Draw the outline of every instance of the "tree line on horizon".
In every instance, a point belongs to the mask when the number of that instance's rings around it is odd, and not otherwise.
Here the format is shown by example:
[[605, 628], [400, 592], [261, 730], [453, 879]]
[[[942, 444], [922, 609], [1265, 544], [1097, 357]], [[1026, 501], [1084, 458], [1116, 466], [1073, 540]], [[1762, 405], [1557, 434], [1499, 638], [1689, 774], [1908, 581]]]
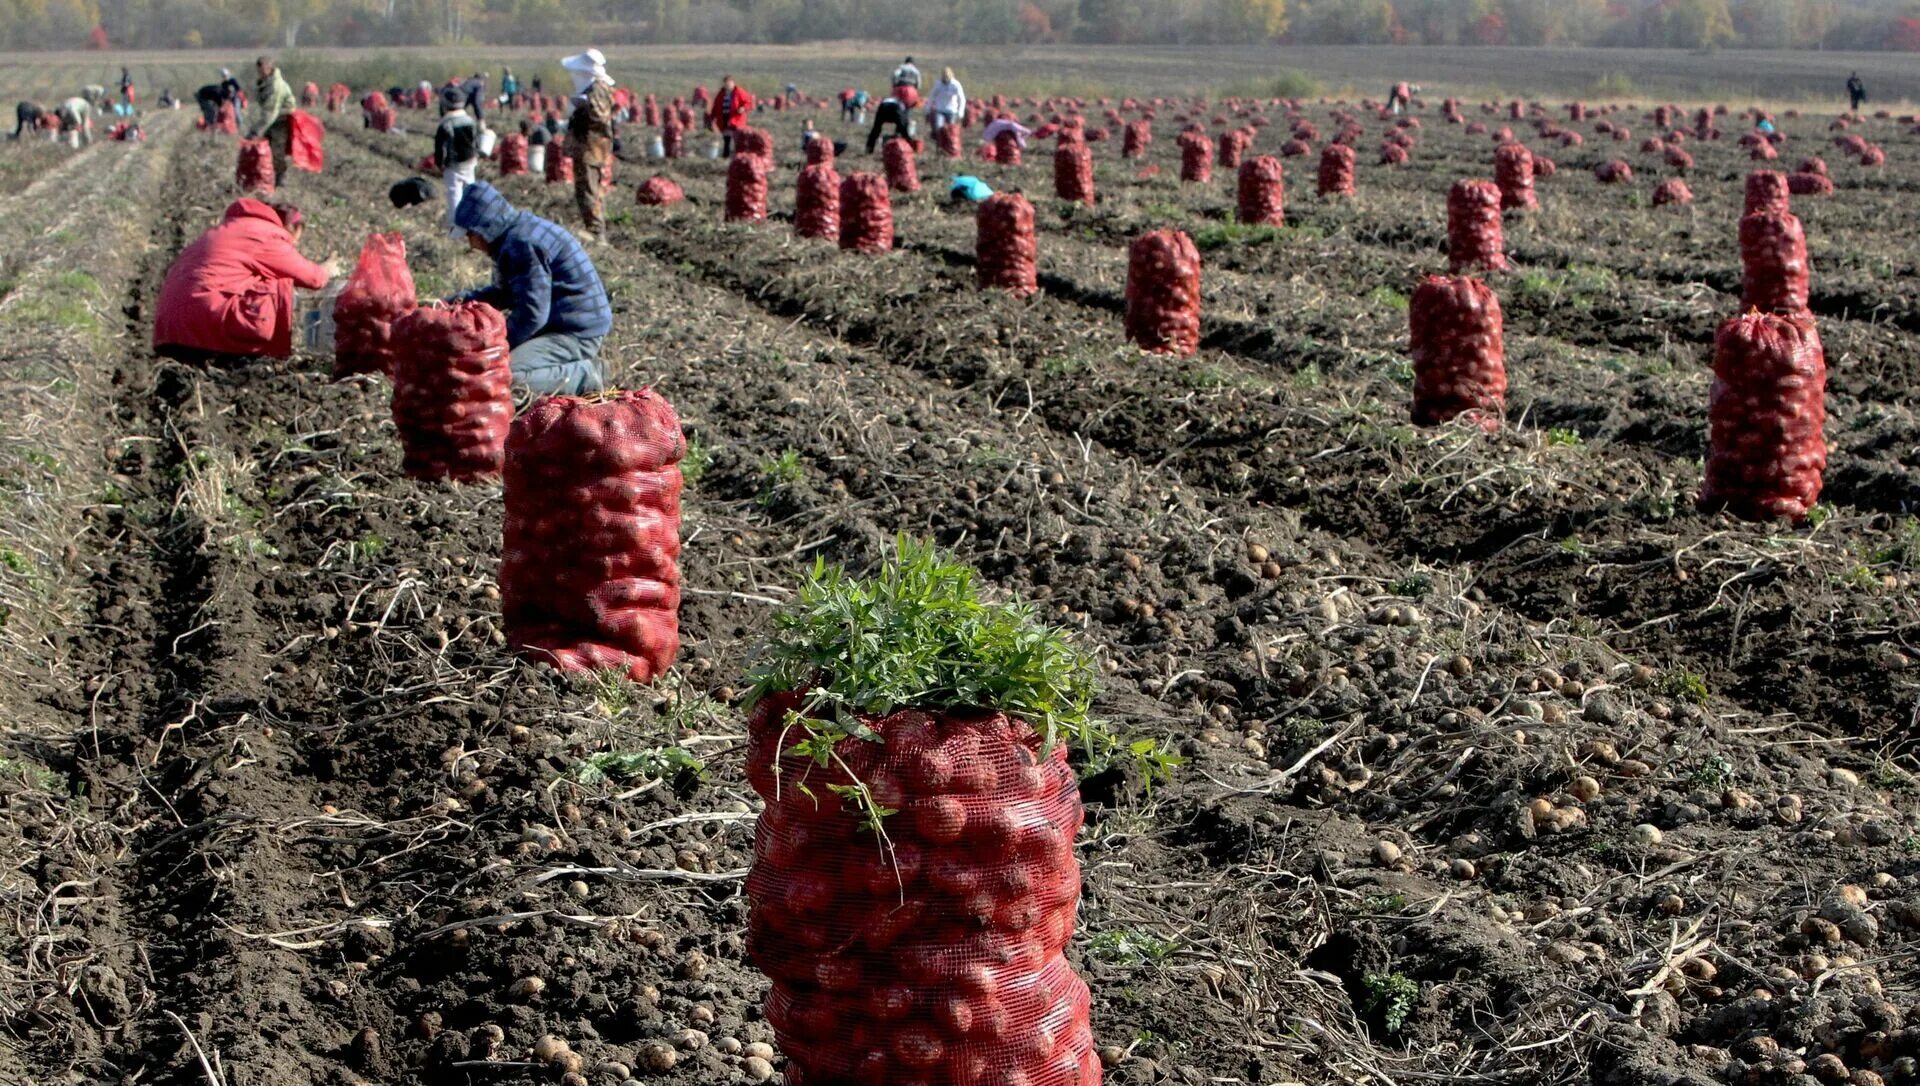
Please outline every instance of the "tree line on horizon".
[[1251, 43], [1806, 49], [1920, 51], [1920, 0], [940, 0], [904, 5], [895, 0], [0, 0], [0, 47], [13, 49], [261, 47], [595, 43], [608, 44], [793, 43], [852, 39], [978, 43], [1231, 44]]

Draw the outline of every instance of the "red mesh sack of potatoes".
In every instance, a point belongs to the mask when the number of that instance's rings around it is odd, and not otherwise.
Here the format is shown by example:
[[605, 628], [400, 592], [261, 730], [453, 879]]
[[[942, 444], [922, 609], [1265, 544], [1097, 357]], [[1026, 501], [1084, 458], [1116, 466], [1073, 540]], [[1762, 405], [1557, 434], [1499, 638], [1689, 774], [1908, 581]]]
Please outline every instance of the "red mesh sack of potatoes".
[[[993, 711], [904, 711], [860, 720], [877, 742], [840, 742], [827, 768], [793, 751], [802, 700], [791, 692], [763, 697], [748, 720], [747, 771], [765, 806], [756, 823], [754, 861], [746, 883], [749, 957], [771, 982], [765, 1014], [786, 1057], [788, 1081], [803, 1086], [854, 1084], [1098, 1086], [1101, 1074], [1090, 1025], [1090, 994], [1063, 957], [1075, 924], [1081, 879], [1072, 843], [1085, 819], [1074, 776], [1059, 745], [1047, 751], [1031, 726]], [[879, 845], [865, 815], [832, 798], [863, 786], [876, 803], [899, 813], [886, 817], [887, 845]]]
[[1710, 441], [1700, 502], [1705, 508], [1724, 508], [1745, 519], [1804, 518], [1820, 496], [1827, 453], [1824, 437], [1826, 369], [1823, 350], [1810, 315], [1750, 314], [1723, 322], [1715, 337], [1714, 379], [1710, 399]]
[[1144, 350], [1187, 356], [1198, 350], [1201, 303], [1201, 265], [1198, 251], [1188, 234], [1173, 230], [1156, 230], [1138, 237], [1130, 246], [1125, 298], [1124, 325], [1129, 340]]
[[773, 149], [770, 135], [765, 131], [749, 127], [737, 130], [733, 133], [733, 152], [735, 156], [744, 154], [760, 156], [771, 162]]
[[1023, 149], [1016, 134], [1010, 131], [1002, 131], [996, 136], [992, 146], [993, 153], [990, 160], [1001, 166], [1016, 167], [1022, 164]]
[[1095, 202], [1094, 178], [1091, 152], [1085, 141], [1070, 139], [1063, 135], [1056, 148], [1053, 160], [1053, 170], [1055, 194], [1058, 199], [1092, 206]]
[[1243, 224], [1279, 227], [1284, 225], [1284, 183], [1282, 161], [1270, 156], [1256, 156], [1242, 160], [1237, 177], [1237, 196], [1236, 219]]
[[243, 192], [270, 195], [275, 191], [276, 179], [271, 147], [267, 140], [243, 140], [238, 147], [235, 178], [237, 187]]
[[1662, 154], [1669, 148], [1660, 138], [1654, 137], [1642, 141], [1640, 148], [1641, 153], [1656, 154]]
[[417, 305], [416, 287], [406, 259], [404, 235], [396, 232], [370, 235], [334, 307], [335, 347], [333, 375], [336, 379], [364, 373], [392, 373], [394, 360], [391, 336], [391, 324]]
[[505, 633], [517, 651], [569, 671], [616, 670], [641, 683], [655, 678], [671, 664], [678, 650], [681, 459], [686, 446], [674, 408], [652, 390], [627, 390], [596, 398], [550, 397], [539, 400], [512, 425], [505, 451], [504, 534], [499, 577]]
[[1504, 410], [1507, 381], [1505, 372], [1502, 315], [1496, 294], [1475, 278], [1430, 276], [1414, 292], [1409, 303], [1410, 350], [1414, 371], [1412, 419], [1418, 425], [1436, 425], [1467, 414], [1488, 430], [1496, 429]]
[[1787, 182], [1790, 192], [1794, 195], [1831, 195], [1835, 190], [1832, 180], [1823, 173], [1797, 172], [1787, 176]]
[[1318, 193], [1323, 196], [1330, 195], [1351, 196], [1356, 193], [1354, 177], [1355, 165], [1355, 153], [1351, 147], [1343, 144], [1333, 144], [1326, 147], [1321, 154], [1318, 173]]
[[840, 186], [840, 225], [839, 248], [869, 254], [889, 251], [893, 247], [894, 229], [889, 193], [885, 178], [876, 174], [855, 172], [845, 177]]
[[518, 133], [513, 133], [501, 138], [495, 151], [495, 160], [501, 177], [524, 175], [528, 172], [528, 145], [526, 137]]
[[656, 95], [649, 93], [644, 97], [642, 111], [642, 119], [644, 126], [652, 128], [660, 126], [661, 112]]
[[1123, 131], [1122, 158], [1136, 158], [1144, 156], [1148, 147], [1152, 141], [1151, 125], [1149, 121], [1141, 120], [1127, 123]]
[[735, 154], [729, 162], [726, 178], [724, 220], [731, 222], [760, 223], [767, 218], [767, 159], [760, 155]]
[[1252, 141], [1252, 135], [1245, 129], [1233, 129], [1221, 134], [1216, 146], [1217, 154], [1217, 164], [1223, 169], [1238, 169]]
[[1683, 148], [1678, 146], [1667, 146], [1663, 152], [1663, 159], [1669, 167], [1683, 172], [1693, 167], [1694, 160], [1691, 154]]
[[392, 414], [403, 450], [403, 470], [412, 478], [470, 480], [499, 474], [513, 408], [505, 317], [499, 310], [480, 302], [418, 306], [393, 322], [391, 336], [393, 360]]
[[1185, 183], [1205, 183], [1210, 181], [1214, 156], [1213, 141], [1203, 133], [1190, 132], [1181, 134], [1179, 141], [1181, 152], [1180, 180]]
[[1772, 161], [1778, 159], [1778, 153], [1772, 144], [1764, 141], [1753, 146], [1750, 150], [1750, 158], [1755, 161]]
[[1801, 173], [1816, 174], [1824, 176], [1829, 174], [1828, 166], [1824, 159], [1818, 156], [1810, 156], [1802, 159], [1796, 168], [1796, 172]]
[[1626, 183], [1632, 181], [1632, 170], [1629, 164], [1621, 160], [1609, 160], [1596, 165], [1594, 169], [1594, 177], [1602, 183], [1612, 184], [1617, 183]]
[[661, 125], [662, 155], [667, 159], [677, 159], [684, 156], [684, 129], [676, 122]]
[[1807, 311], [1810, 282], [1810, 272], [1803, 228], [1799, 219], [1791, 213], [1761, 211], [1743, 216], [1738, 227], [1743, 273], [1742, 308], [1782, 314], [1800, 313]]
[[840, 177], [829, 162], [805, 166], [799, 172], [796, 183], [795, 233], [804, 238], [837, 240], [840, 230], [839, 199]]
[[1531, 158], [1533, 169], [1533, 175], [1536, 179], [1553, 177], [1557, 170], [1556, 163], [1551, 159], [1541, 154], [1532, 154]]
[[[223, 102], [217, 109], [214, 130], [223, 134], [238, 135], [238, 117], [234, 105], [229, 102]], [[391, 109], [384, 112], [388, 129], [391, 127], [393, 115]], [[386, 131], [376, 123], [376, 130]]]
[[1497, 271], [1506, 269], [1501, 214], [1501, 192], [1493, 182], [1479, 179], [1462, 179], [1451, 186], [1447, 201], [1449, 271], [1456, 273], [1468, 269]]
[[836, 154], [832, 140], [820, 137], [807, 142], [805, 146], [805, 165], [821, 165], [834, 166], [836, 159]]
[[1279, 149], [1280, 157], [1302, 157], [1312, 152], [1312, 145], [1299, 139], [1290, 139], [1282, 143]]
[[1016, 193], [998, 193], [981, 202], [977, 212], [976, 265], [979, 286], [984, 288], [1003, 289], [1023, 298], [1038, 291], [1036, 264], [1037, 252], [1034, 211], [1024, 196]]
[[963, 143], [961, 127], [957, 124], [946, 124], [934, 132], [934, 143], [943, 158], [957, 159], [963, 156]]
[[666, 206], [681, 202], [684, 198], [683, 188], [673, 180], [663, 175], [654, 175], [638, 186], [636, 190], [636, 203], [647, 206]]
[[1653, 205], [1657, 207], [1671, 205], [1690, 205], [1694, 198], [1692, 193], [1685, 181], [1679, 178], [1669, 178], [1662, 181], [1655, 189], [1652, 198]]
[[918, 176], [914, 148], [908, 141], [900, 139], [888, 140], [883, 149], [883, 163], [886, 179], [890, 189], [895, 192], [912, 193], [920, 190], [921, 184]]
[[1382, 145], [1379, 160], [1381, 165], [1403, 165], [1409, 161], [1409, 152], [1405, 147], [1397, 144], [1388, 143]]
[[1885, 164], [1886, 158], [1884, 150], [1876, 145], [1868, 144], [1859, 154], [1859, 164], [1864, 167], [1877, 167]]
[[545, 180], [548, 184], [559, 183], [571, 183], [574, 179], [574, 166], [572, 156], [569, 150], [563, 143], [555, 142], [549, 146], [545, 159]]

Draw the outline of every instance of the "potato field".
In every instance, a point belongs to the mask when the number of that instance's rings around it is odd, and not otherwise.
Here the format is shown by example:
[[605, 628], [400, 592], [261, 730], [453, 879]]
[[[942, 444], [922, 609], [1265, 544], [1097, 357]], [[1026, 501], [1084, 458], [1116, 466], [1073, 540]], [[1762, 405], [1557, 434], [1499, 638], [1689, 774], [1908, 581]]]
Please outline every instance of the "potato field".
[[[515, 655], [502, 613], [503, 487], [410, 478], [385, 375], [334, 379], [331, 353], [205, 369], [154, 357], [152, 304], [171, 260], [235, 198], [236, 140], [193, 129], [194, 109], [145, 115], [145, 143], [0, 144], [0, 795], [0, 1082], [202, 1086], [801, 1083], [769, 1020], [768, 981], [748, 954], [757, 817], [745, 695], [771, 625], [819, 561], [865, 575], [919, 539], [976, 568], [989, 598], [1027, 600], [1094, 658], [1100, 739], [1068, 749], [1085, 816], [1071, 849], [1082, 878], [1066, 959], [1090, 989], [1095, 1063], [1108, 1084], [1920, 1084], [1920, 1052], [1920, 130], [1912, 116], [1773, 110], [1781, 140], [1755, 139], [1747, 102], [1460, 99], [1455, 124], [1432, 89], [1400, 120], [1359, 97], [1199, 99], [1143, 83], [1128, 98], [1008, 102], [1019, 118], [1082, 117], [1093, 199], [1057, 198], [1054, 138], [1032, 139], [1017, 166], [983, 160], [975, 126], [954, 161], [928, 140], [912, 164], [920, 187], [837, 185], [838, 228], [796, 213], [802, 115], [846, 141], [838, 178], [888, 172], [834, 105], [757, 113], [768, 157], [707, 158], [708, 133], [688, 131], [685, 158], [649, 159], [650, 128], [623, 126], [605, 243], [588, 247], [616, 311], [604, 353], [611, 383], [664, 396], [684, 427], [678, 660], [655, 682], [554, 670]], [[1824, 347], [1826, 467], [1817, 505], [1770, 522], [1705, 508], [1717, 333], [1754, 298], [1742, 250], [1748, 173], [1818, 158], [1830, 180], [1791, 193], [1810, 269], [1795, 317]], [[402, 109], [397, 132], [368, 131], [353, 103], [327, 114], [326, 169], [284, 178], [278, 194], [306, 212], [305, 254], [353, 261], [370, 233], [400, 231], [422, 302], [484, 283], [490, 265], [447, 231], [441, 201], [395, 212], [385, 196], [431, 149], [431, 115]], [[1472, 254], [1502, 319], [1504, 400], [1416, 419], [1414, 341], [1456, 343], [1459, 329], [1420, 332], [1423, 306], [1467, 303], [1424, 280]], [[480, 169], [517, 206], [576, 227], [572, 185]], [[1501, 209], [1494, 171], [1502, 129], [1532, 150], [1537, 210]], [[1032, 269], [1013, 250], [1025, 211], [945, 198], [961, 172], [1031, 205]], [[813, 1031], [884, 1043], [884, 1009], [845, 999]], [[1221, 151], [1237, 129], [1283, 187], [1247, 194]], [[1324, 153], [1347, 127], [1353, 195], [1319, 195]], [[762, 220], [729, 215], [729, 175], [762, 172]], [[664, 103], [693, 89], [640, 71], [614, 75]], [[976, 1069], [981, 1086], [1095, 1081]], [[685, 198], [646, 206], [635, 191], [660, 174]], [[863, 230], [882, 199], [892, 241]]]

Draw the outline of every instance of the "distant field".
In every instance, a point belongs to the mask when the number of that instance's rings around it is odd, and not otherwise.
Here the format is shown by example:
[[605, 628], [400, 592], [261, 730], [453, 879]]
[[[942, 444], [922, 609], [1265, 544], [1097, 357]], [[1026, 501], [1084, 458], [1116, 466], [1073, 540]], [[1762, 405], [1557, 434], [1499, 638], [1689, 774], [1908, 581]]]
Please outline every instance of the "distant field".
[[[1910, 57], [1895, 53], [1729, 52], [1702, 54], [1660, 50], [1331, 47], [1264, 48], [944, 47], [862, 42], [802, 46], [690, 46], [608, 49], [617, 78], [652, 90], [713, 83], [727, 70], [764, 89], [794, 82], [811, 91], [863, 81], [872, 88], [905, 51], [913, 51], [926, 68], [952, 63], [975, 88], [1014, 93], [1122, 94], [1149, 88], [1159, 94], [1268, 91], [1289, 73], [1304, 73], [1330, 93], [1379, 94], [1396, 78], [1409, 78], [1430, 93], [1532, 95], [1813, 102], [1838, 100], [1848, 71], [1859, 70], [1878, 105], [1920, 99], [1920, 78]], [[112, 84], [125, 63], [147, 95], [169, 86], [184, 98], [225, 66], [242, 71], [251, 58], [239, 52], [8, 54], [0, 64], [0, 95], [45, 98], [91, 83]], [[558, 80], [557, 48], [478, 47], [467, 49], [333, 49], [289, 52], [288, 68], [298, 81], [343, 79], [357, 85], [445, 77], [481, 68], [497, 74], [502, 63]]]

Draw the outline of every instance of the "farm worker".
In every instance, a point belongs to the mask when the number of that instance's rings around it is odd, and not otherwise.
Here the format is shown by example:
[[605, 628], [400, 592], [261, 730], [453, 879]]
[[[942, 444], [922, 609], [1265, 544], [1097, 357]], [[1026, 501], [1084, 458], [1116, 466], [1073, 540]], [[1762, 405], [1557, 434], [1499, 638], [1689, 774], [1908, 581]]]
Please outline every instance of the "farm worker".
[[820, 138], [820, 134], [816, 129], [814, 119], [810, 117], [803, 120], [803, 126], [800, 136], [801, 148], [803, 153], [813, 141]]
[[991, 146], [1002, 132], [1012, 132], [1019, 146], [1024, 149], [1027, 145], [1027, 138], [1033, 131], [1022, 125], [1009, 114], [1003, 113], [984, 127], [982, 134], [982, 142]]
[[799, 90], [796, 83], [789, 82], [784, 89], [784, 98], [790, 104], [798, 100], [799, 96]]
[[893, 138], [912, 140], [913, 132], [910, 110], [897, 98], [890, 96], [882, 100], [875, 112], [873, 124], [870, 129], [866, 145], [868, 154], [872, 154], [879, 142], [883, 126], [890, 124], [894, 126]]
[[80, 97], [84, 98], [88, 103], [97, 109], [105, 108], [108, 98], [106, 89], [103, 85], [91, 84], [82, 88]]
[[956, 202], [965, 200], [978, 204], [993, 195], [993, 190], [979, 178], [969, 175], [955, 176], [950, 185], [948, 195], [950, 200]]
[[501, 82], [501, 93], [506, 99], [509, 105], [520, 92], [520, 82], [513, 74], [510, 68], [503, 67]]
[[1402, 81], [1394, 84], [1390, 91], [1388, 104], [1391, 111], [1397, 115], [1405, 109], [1410, 107], [1413, 91], [1409, 83]]
[[221, 68], [221, 75], [222, 79], [218, 86], [220, 101], [238, 103], [244, 98], [244, 89], [239, 81], [232, 73], [230, 69]]
[[300, 211], [290, 205], [273, 205], [249, 197], [229, 205], [220, 222], [183, 249], [170, 267], [159, 294], [153, 340], [157, 353], [197, 361], [211, 355], [287, 357], [292, 351], [293, 286], [317, 291], [339, 274], [339, 261], [331, 256], [319, 264], [304, 258], [297, 249], [304, 228]]
[[157, 103], [160, 109], [178, 109], [178, 101], [171, 93], [170, 87], [163, 89]]
[[907, 56], [902, 64], [893, 71], [891, 79], [892, 95], [910, 110], [919, 104], [922, 78], [920, 70], [915, 65], [911, 56]]
[[865, 107], [870, 100], [870, 95], [863, 89], [856, 89], [853, 98], [854, 123], [859, 124], [865, 123]]
[[223, 102], [222, 85], [218, 84], [202, 85], [195, 93], [195, 99], [203, 114], [204, 127], [212, 128], [217, 120], [219, 108]]
[[1756, 130], [1763, 134], [1771, 135], [1776, 131], [1776, 127], [1771, 119], [1762, 118], [1756, 126]]
[[855, 112], [854, 100], [856, 93], [856, 89], [852, 87], [846, 87], [839, 95], [842, 123], [848, 123], [853, 121]]
[[484, 126], [484, 111], [486, 92], [486, 75], [480, 72], [476, 72], [460, 85], [466, 96], [466, 107], [472, 114], [475, 120]]
[[483, 181], [468, 186], [455, 216], [473, 249], [490, 254], [495, 266], [493, 283], [457, 299], [482, 301], [505, 312], [513, 379], [534, 395], [578, 395], [602, 390], [605, 382], [599, 359], [600, 344], [613, 325], [609, 298], [589, 256], [578, 239], [557, 224], [511, 206], [491, 185]]
[[128, 68], [123, 65], [119, 81], [119, 89], [122, 101], [130, 107], [136, 104], [136, 89]]
[[946, 126], [957, 123], [966, 111], [966, 96], [963, 86], [955, 77], [952, 67], [945, 67], [927, 99], [927, 115], [930, 131], [936, 134]]
[[544, 124], [523, 119], [520, 123], [520, 130], [527, 137], [529, 152], [529, 170], [536, 175], [543, 174], [545, 166], [545, 157], [553, 137]]
[[447, 203], [447, 223], [451, 236], [458, 237], [461, 232], [455, 225], [454, 214], [459, 205], [466, 186], [474, 183], [479, 154], [479, 128], [474, 118], [467, 112], [464, 92], [460, 88], [451, 86], [444, 89], [441, 96], [441, 118], [434, 137], [434, 161], [443, 178]]
[[712, 101], [709, 113], [709, 125], [723, 136], [723, 156], [732, 156], [734, 135], [740, 130], [746, 128], [754, 106], [754, 97], [743, 87], [739, 86], [731, 75], [726, 75]]
[[256, 59], [256, 109], [247, 134], [247, 139], [264, 138], [270, 146], [276, 178], [284, 182], [288, 175], [287, 166], [292, 141], [292, 114], [297, 110], [297, 98], [284, 76], [277, 68], [271, 56], [262, 55]]
[[569, 144], [573, 159], [576, 203], [582, 217], [584, 230], [596, 238], [604, 238], [605, 231], [602, 169], [611, 163], [613, 156], [613, 81], [606, 71], [604, 54], [591, 48], [582, 53], [563, 58], [561, 63], [574, 82], [573, 110], [568, 120]]
[[76, 148], [92, 142], [93, 120], [93, 106], [83, 97], [72, 97], [63, 102], [57, 111], [61, 134], [65, 136], [71, 146]]
[[1846, 87], [1850, 100], [1850, 111], [1858, 111], [1861, 105], [1867, 99], [1867, 93], [1863, 82], [1856, 71], [1851, 73], [1846, 83]]
[[23, 101], [16, 105], [16, 128], [10, 139], [19, 140], [23, 132], [31, 132], [39, 129], [46, 114], [46, 110], [36, 103]]

